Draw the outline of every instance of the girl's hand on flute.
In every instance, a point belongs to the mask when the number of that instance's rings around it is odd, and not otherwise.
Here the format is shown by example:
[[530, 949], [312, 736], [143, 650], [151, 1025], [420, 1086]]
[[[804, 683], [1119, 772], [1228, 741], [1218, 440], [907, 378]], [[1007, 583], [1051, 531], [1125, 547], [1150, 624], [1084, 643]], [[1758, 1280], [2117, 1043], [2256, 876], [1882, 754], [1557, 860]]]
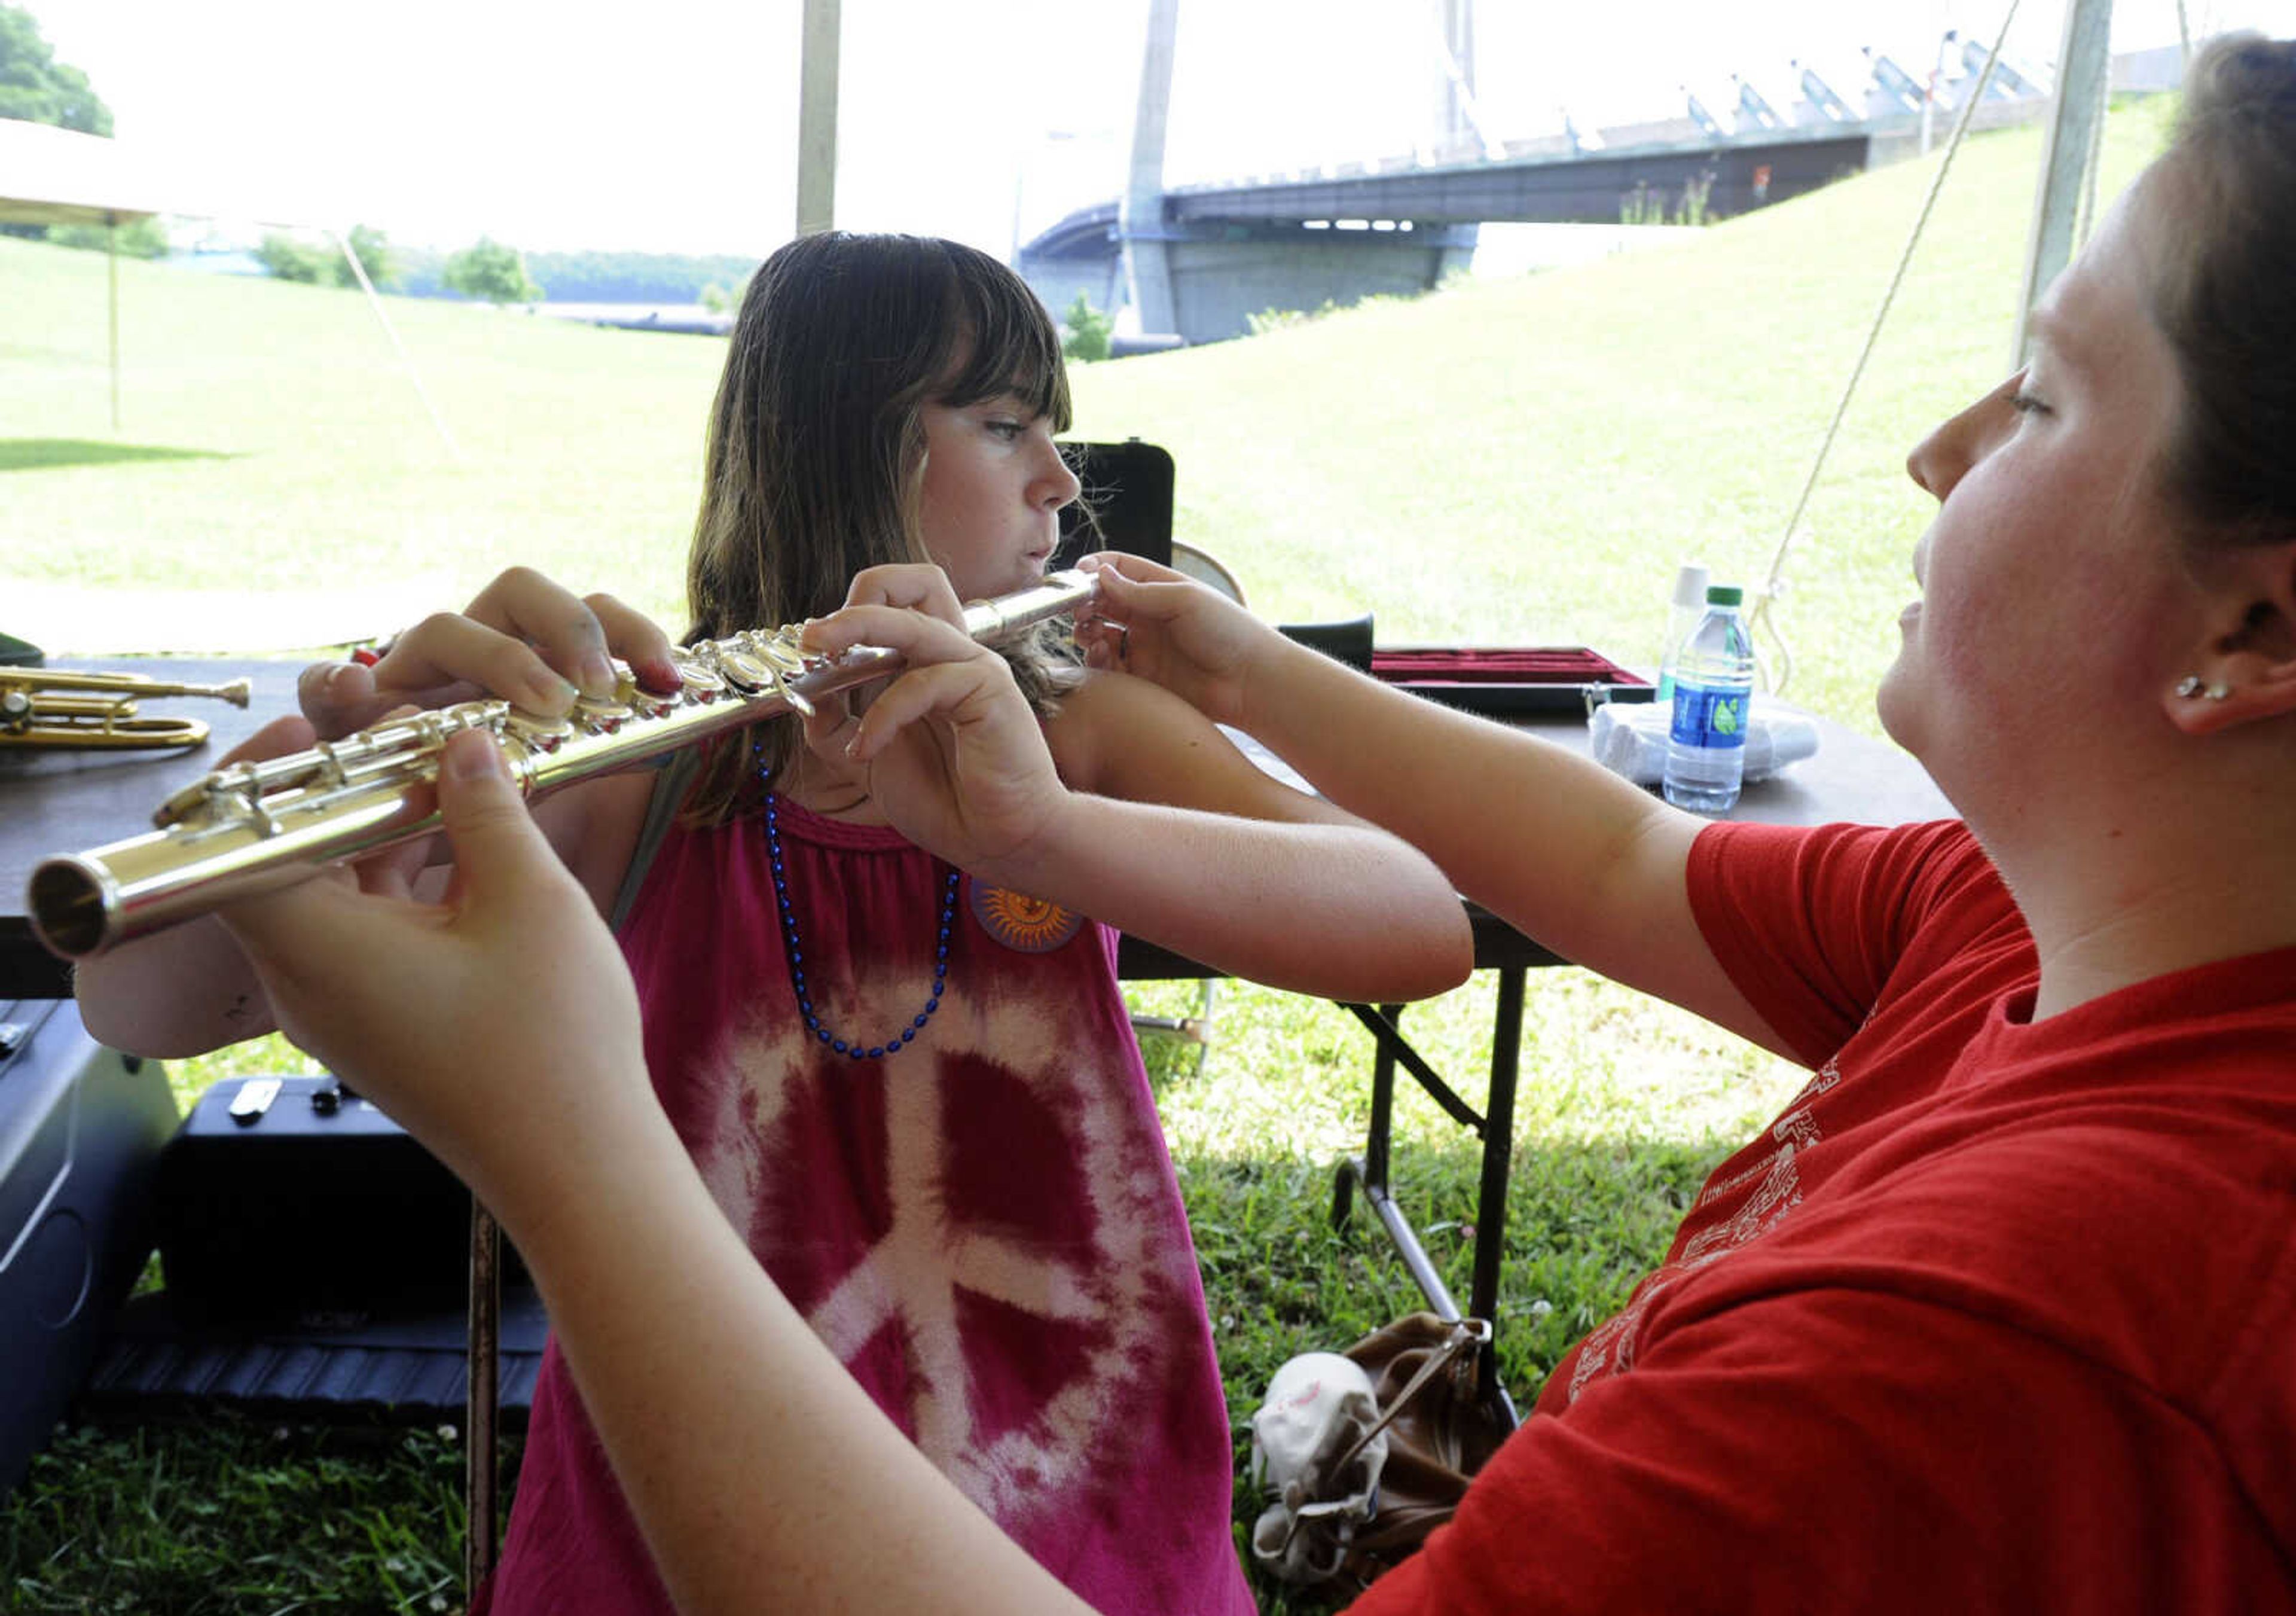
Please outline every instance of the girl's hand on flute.
[[1250, 680], [1259, 660], [1284, 644], [1280, 636], [1237, 603], [1171, 569], [1122, 553], [1101, 552], [1083, 556], [1078, 568], [1098, 575], [1100, 596], [1080, 613], [1077, 636], [1092, 668], [1131, 673], [1168, 689], [1216, 722], [1242, 726]]
[[828, 701], [807, 725], [808, 745], [825, 759], [864, 769], [869, 792], [900, 833], [953, 863], [980, 872], [1021, 856], [1061, 813], [1068, 800], [1037, 719], [1003, 659], [963, 631], [961, 608], [945, 573], [936, 565], [913, 564], [870, 569], [855, 577], [844, 609], [806, 626], [802, 642], [808, 650], [832, 655], [859, 644], [881, 646], [900, 652], [909, 665], [857, 714], [841, 700]]
[[603, 700], [616, 688], [611, 657], [621, 657], [648, 689], [675, 689], [678, 677], [668, 656], [669, 639], [656, 624], [607, 594], [578, 596], [537, 571], [522, 566], [507, 570], [485, 587], [463, 613], [438, 612], [398, 636], [371, 668], [357, 662], [317, 663], [304, 669], [299, 680], [299, 705], [319, 738], [332, 741], [372, 726], [395, 708], [433, 708], [489, 696], [554, 718], [569, 711], [578, 694]]
[[401, 875], [386, 866], [362, 866], [360, 889], [333, 881], [309, 881], [218, 911], [256, 970], [283, 1030], [422, 1137], [508, 1220], [528, 1190], [514, 1143], [532, 1132], [535, 1115], [597, 1117], [636, 1101], [649, 1104], [636, 993], [620, 954], [585, 891], [550, 850], [508, 776], [496, 743], [467, 731], [450, 737], [442, 758], [439, 803], [457, 868], [444, 903], [413, 902]]

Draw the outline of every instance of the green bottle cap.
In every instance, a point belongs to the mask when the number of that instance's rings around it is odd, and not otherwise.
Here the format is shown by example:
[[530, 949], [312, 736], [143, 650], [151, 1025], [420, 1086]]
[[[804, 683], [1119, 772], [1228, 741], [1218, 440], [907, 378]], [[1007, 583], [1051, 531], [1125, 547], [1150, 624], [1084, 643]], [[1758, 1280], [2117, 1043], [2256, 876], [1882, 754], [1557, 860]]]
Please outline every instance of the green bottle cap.
[[1712, 585], [1706, 591], [1706, 601], [1709, 605], [1739, 606], [1742, 602], [1743, 591], [1740, 586]]

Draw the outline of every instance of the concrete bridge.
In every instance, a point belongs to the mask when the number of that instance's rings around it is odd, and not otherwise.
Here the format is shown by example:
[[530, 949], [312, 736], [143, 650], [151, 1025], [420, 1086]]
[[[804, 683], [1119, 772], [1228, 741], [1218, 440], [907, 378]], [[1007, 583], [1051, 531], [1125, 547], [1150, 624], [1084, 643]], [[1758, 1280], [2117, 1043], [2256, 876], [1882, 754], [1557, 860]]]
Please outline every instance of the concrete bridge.
[[[1950, 94], [1924, 110], [1922, 88], [1885, 56], [1874, 56], [1857, 108], [1809, 70], [1800, 71], [1800, 97], [1781, 114], [1742, 80], [1729, 129], [1693, 96], [1683, 117], [1528, 141], [1459, 140], [1427, 154], [1170, 189], [1143, 183], [1136, 157], [1132, 207], [1116, 199], [1073, 211], [1021, 247], [1015, 266], [1057, 315], [1082, 293], [1103, 312], [1136, 300], [1127, 260], [1153, 255], [1170, 311], [1161, 340], [1152, 321], [1142, 347], [1214, 341], [1247, 333], [1252, 315], [1429, 291], [1471, 262], [1480, 224], [1505, 222], [1620, 224], [1628, 214], [1677, 219], [1687, 195], [1704, 218], [1727, 217], [1805, 193], [1836, 179], [1912, 155], [1947, 135], [1957, 110]], [[2051, 105], [2047, 90], [2000, 64], [1972, 118], [1972, 128], [1996, 127], [2039, 119]], [[2114, 60], [2112, 88], [2143, 90], [2172, 86], [2178, 68], [2174, 49]], [[1978, 49], [1962, 91], [1985, 59]]]
[[[1479, 224], [1502, 222], [1617, 223], [1638, 198], [1670, 212], [1679, 208], [1685, 187], [1706, 185], [1705, 208], [1719, 217], [1799, 194], [1868, 166], [1874, 136], [1866, 131], [1807, 130], [1749, 141], [1521, 156], [1423, 167], [1403, 161], [1167, 192], [1158, 224], [1170, 276], [1177, 334], [1193, 344], [1246, 334], [1250, 316], [1272, 309], [1309, 310], [1375, 295], [1424, 292], [1472, 262]], [[1079, 291], [1103, 311], [1125, 301], [1120, 205], [1111, 201], [1074, 211], [1022, 246], [1016, 267], [1055, 314], [1068, 309]]]

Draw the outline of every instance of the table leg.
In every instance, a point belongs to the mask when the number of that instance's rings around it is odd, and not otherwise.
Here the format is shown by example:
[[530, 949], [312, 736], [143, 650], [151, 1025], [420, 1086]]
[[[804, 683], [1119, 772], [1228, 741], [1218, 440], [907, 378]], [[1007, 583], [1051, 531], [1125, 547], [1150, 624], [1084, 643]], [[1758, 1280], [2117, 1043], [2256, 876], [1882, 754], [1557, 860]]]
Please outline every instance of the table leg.
[[1486, 1399], [1496, 1399], [1505, 1408], [1512, 1425], [1514, 1413], [1497, 1376], [1495, 1347], [1508, 1182], [1511, 1174], [1512, 1124], [1518, 1074], [1526, 972], [1521, 965], [1500, 968], [1485, 1123], [1471, 1299], [1472, 1316], [1491, 1322], [1493, 1333], [1482, 1349], [1481, 1389]]
[[[1386, 1192], [1396, 1059], [1387, 1041], [1375, 1038], [1371, 1113], [1365, 1148], [1362, 1156], [1342, 1159], [1336, 1172], [1332, 1221], [1335, 1227], [1344, 1224], [1350, 1215], [1354, 1185], [1360, 1181], [1368, 1198]], [[1390, 1004], [1379, 1006], [1380, 1013], [1391, 1023], [1399, 1022], [1402, 1005]]]
[[1333, 1223], [1343, 1221], [1349, 1211], [1351, 1184], [1360, 1182], [1366, 1200], [1433, 1313], [1447, 1321], [1461, 1317], [1456, 1303], [1402, 1210], [1392, 1200], [1389, 1184], [1394, 1080], [1397, 1065], [1403, 1064], [1439, 1101], [1471, 1127], [1480, 1128], [1481, 1120], [1457, 1098], [1402, 1037], [1399, 1028], [1400, 1005], [1388, 1004], [1374, 1010], [1369, 1005], [1349, 1003], [1348, 1007], [1375, 1036], [1372, 1117], [1364, 1156], [1342, 1160], [1336, 1174]]
[[1500, 1269], [1504, 1252], [1506, 1191], [1511, 1170], [1513, 1112], [1519, 1072], [1521, 1029], [1527, 968], [1513, 964], [1500, 967], [1488, 1095], [1485, 1112], [1479, 1114], [1439, 1078], [1402, 1036], [1399, 1026], [1401, 1005], [1346, 1005], [1374, 1036], [1375, 1046], [1372, 1116], [1365, 1154], [1342, 1160], [1335, 1174], [1333, 1222], [1341, 1224], [1350, 1212], [1353, 1187], [1358, 1185], [1432, 1311], [1448, 1321], [1461, 1317], [1458, 1306], [1390, 1191], [1390, 1139], [1395, 1073], [1398, 1064], [1407, 1070], [1447, 1112], [1475, 1132], [1483, 1144], [1476, 1218], [1471, 1316], [1493, 1324], [1480, 1354], [1480, 1392], [1511, 1428], [1518, 1422], [1513, 1406], [1498, 1377], [1495, 1348]]
[[[1367, 1194], [1374, 1191], [1384, 1199], [1389, 1188], [1390, 1149], [1396, 1062], [1391, 1046], [1380, 1040], [1375, 1050], [1372, 1110], [1364, 1161], [1365, 1182]], [[1388, 1004], [1379, 1006], [1385, 1018], [1398, 1029], [1403, 1007], [1400, 1004]]]
[[496, 1558], [498, 1464], [496, 1442], [499, 1408], [500, 1228], [475, 1195], [472, 1199], [470, 1280], [466, 1383], [466, 1514], [465, 1597], [471, 1600], [491, 1574]]

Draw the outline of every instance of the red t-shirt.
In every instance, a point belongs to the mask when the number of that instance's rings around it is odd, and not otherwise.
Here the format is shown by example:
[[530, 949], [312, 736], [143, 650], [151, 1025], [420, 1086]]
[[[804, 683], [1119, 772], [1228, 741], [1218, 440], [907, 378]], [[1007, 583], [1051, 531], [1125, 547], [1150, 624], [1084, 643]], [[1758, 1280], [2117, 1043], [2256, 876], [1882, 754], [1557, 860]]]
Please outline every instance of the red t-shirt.
[[2296, 948], [2221, 962], [2142, 983], [2030, 1025], [2038, 966], [2030, 937], [1989, 862], [1960, 824], [1890, 829], [1714, 826], [1690, 858], [1690, 894], [1703, 933], [1752, 1005], [1816, 1071], [1772, 1128], [1716, 1169], [1659, 1271], [1554, 1372], [1529, 1421], [1489, 1464], [1452, 1524], [1354, 1606], [1363, 1616], [1406, 1612], [2264, 1612], [2296, 1607]]

